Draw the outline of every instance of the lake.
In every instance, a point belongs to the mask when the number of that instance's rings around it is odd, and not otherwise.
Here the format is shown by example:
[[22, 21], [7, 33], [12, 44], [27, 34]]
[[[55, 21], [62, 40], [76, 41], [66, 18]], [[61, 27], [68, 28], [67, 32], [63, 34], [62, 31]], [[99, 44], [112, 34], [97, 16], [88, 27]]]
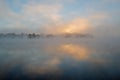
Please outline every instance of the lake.
[[15, 39], [6, 38], [2, 39], [0, 39], [0, 80], [120, 80], [120, 38], [110, 38], [106, 37], [106, 38], [95, 37], [93, 38], [50, 38], [30, 39], [25, 38], [19, 39], [15, 38]]

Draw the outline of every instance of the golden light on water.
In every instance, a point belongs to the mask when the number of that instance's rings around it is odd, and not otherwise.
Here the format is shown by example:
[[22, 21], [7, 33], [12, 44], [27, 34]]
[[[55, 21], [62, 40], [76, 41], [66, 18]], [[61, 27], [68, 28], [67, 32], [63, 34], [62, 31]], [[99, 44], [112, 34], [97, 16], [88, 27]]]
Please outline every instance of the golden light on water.
[[75, 45], [71, 44], [63, 44], [65, 45], [61, 45], [59, 48], [60, 50], [68, 55], [72, 56], [74, 59], [79, 60], [88, 59], [89, 57], [89, 53], [87, 48], [82, 46]]
[[90, 49], [85, 46], [81, 45], [73, 44], [69, 44], [65, 43], [67, 44], [62, 44], [55, 46], [47, 46], [46, 49], [47, 47], [46, 51], [53, 54], [54, 55], [59, 59], [61, 59], [66, 56], [68, 56], [74, 59], [79, 61], [80, 60], [85, 60], [90, 59], [90, 54], [88, 54], [92, 51]]
[[89, 48], [85, 46], [81, 45], [66, 43], [64, 44], [59, 44], [55, 46], [46, 46], [47, 53], [48, 52], [53, 54], [51, 55], [56, 55], [54, 56], [61, 60], [63, 58], [67, 56], [69, 56], [69, 57], [79, 61], [80, 60], [85, 60], [90, 59], [91, 55], [90, 54], [92, 50]]

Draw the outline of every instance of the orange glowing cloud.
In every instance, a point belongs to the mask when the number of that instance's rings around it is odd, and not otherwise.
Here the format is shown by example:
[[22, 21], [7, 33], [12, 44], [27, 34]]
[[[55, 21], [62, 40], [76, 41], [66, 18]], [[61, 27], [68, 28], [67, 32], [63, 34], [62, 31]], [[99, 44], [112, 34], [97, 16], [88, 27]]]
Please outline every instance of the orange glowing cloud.
[[86, 19], [78, 19], [80, 18], [73, 20], [69, 23], [66, 25], [65, 26], [62, 31], [64, 33], [81, 33], [85, 32], [88, 28], [90, 24], [88, 20]]
[[92, 20], [101, 20], [109, 18], [109, 15], [105, 14], [95, 14], [89, 18]]
[[86, 33], [89, 29], [91, 25], [90, 21], [88, 19], [81, 18], [77, 18], [73, 19], [73, 20], [66, 23], [62, 23], [62, 24], [55, 25], [55, 27], [53, 26], [54, 27], [50, 27], [50, 24], [48, 28], [47, 26], [45, 30], [47, 31], [45, 32], [47, 32], [55, 34], [59, 34], [70, 33]]

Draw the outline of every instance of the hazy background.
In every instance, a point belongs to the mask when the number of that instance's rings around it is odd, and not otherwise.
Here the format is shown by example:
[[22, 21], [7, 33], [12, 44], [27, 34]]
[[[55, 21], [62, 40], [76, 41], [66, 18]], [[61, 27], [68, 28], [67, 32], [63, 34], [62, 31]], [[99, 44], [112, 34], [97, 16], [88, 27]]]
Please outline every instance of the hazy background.
[[120, 25], [120, 1], [118, 0], [0, 0], [0, 32], [5, 32], [3, 33], [12, 32], [20, 33], [23, 32], [30, 32], [43, 33], [56, 33], [54, 34], [61, 33], [72, 33], [76, 32], [83, 33], [91, 33], [99, 35], [108, 35], [117, 36], [120, 34], [119, 30], [120, 28], [119, 24]]
[[43, 79], [63, 80], [69, 79], [78, 80], [82, 79], [83, 80], [119, 80], [120, 78], [119, 73], [120, 75], [120, 63], [119, 65], [120, 57], [120, 0], [0, 0], [0, 33], [9, 33], [13, 32], [16, 33], [46, 33], [46, 34], [50, 33], [54, 34], [71, 33], [90, 34], [94, 37], [66, 38], [61, 37], [53, 38], [43, 38], [35, 39], [21, 38], [23, 39], [17, 38], [0, 38], [0, 79], [7, 80], [28, 80], [32, 79], [36, 80]]

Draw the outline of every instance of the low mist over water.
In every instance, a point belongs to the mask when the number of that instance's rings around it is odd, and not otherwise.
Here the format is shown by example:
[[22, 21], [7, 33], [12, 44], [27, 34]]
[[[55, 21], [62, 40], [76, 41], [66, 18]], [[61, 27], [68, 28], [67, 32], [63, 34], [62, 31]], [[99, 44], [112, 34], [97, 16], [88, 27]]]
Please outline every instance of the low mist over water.
[[0, 0], [0, 80], [120, 80], [120, 0]]
[[9, 39], [3, 38], [5, 39], [0, 39], [0, 79], [3, 80], [42, 80], [46, 79], [59, 80], [64, 80], [68, 79], [77, 80], [81, 80], [79, 79], [86, 80], [90, 79], [93, 80], [112, 80], [112, 79], [116, 80], [120, 79], [119, 75], [120, 71], [120, 67], [119, 60], [120, 60], [119, 55], [120, 57], [119, 51], [120, 53], [119, 46], [120, 48], [119, 38], [117, 39], [110, 40], [106, 38], [107, 39], [102, 40], [95, 38], [55, 38], [27, 39]]

